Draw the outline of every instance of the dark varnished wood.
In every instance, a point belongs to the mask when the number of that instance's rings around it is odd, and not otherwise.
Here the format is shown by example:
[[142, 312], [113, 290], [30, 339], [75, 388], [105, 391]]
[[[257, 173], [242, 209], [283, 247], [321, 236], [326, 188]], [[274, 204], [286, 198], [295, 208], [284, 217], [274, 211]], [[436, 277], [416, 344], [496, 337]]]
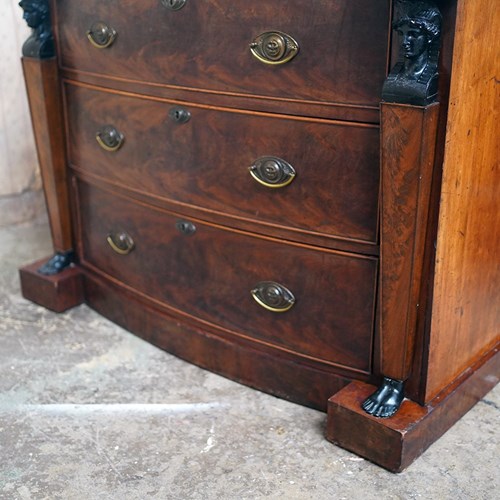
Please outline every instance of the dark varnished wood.
[[329, 399], [328, 408], [327, 438], [334, 443], [358, 454], [394, 472], [400, 472], [406, 468], [468, 411], [497, 384], [500, 378], [500, 353], [497, 346], [425, 406], [421, 406], [409, 400], [405, 400], [397, 414], [389, 419], [375, 418], [365, 413], [359, 405], [374, 391], [375, 387], [358, 381], [353, 382]]
[[381, 109], [381, 259], [380, 286], [380, 317], [381, 371], [384, 376], [399, 380], [405, 380], [409, 377], [413, 359], [423, 275], [423, 260], [427, 230], [431, 186], [434, 160], [436, 133], [439, 104], [422, 107], [383, 103]]
[[61, 312], [81, 304], [84, 300], [81, 270], [76, 267], [69, 267], [55, 275], [42, 275], [37, 271], [49, 258], [45, 258], [19, 269], [22, 295], [27, 299], [55, 312]]
[[[296, 231], [314, 232], [328, 238], [340, 237], [374, 244], [377, 240], [377, 221], [379, 172], [379, 150], [378, 127], [228, 110], [186, 104], [181, 107], [191, 112], [189, 123], [178, 125], [169, 118], [169, 113], [176, 103], [143, 99], [67, 84], [65, 94], [67, 111], [69, 160], [75, 168], [130, 188], [167, 199], [175, 203], [193, 205], [202, 210], [222, 213], [233, 218], [230, 225], [238, 225], [238, 219], [243, 218], [252, 222], [292, 228]], [[251, 177], [248, 169], [255, 160], [264, 156], [276, 156], [289, 162], [298, 173], [291, 185], [275, 189], [262, 186]], [[117, 152], [111, 153], [100, 148], [95, 137], [98, 130], [107, 123], [115, 126], [125, 137], [123, 145]]]
[[39, 162], [48, 212], [53, 244], [56, 252], [65, 252], [72, 249], [71, 224], [67, 183], [63, 120], [57, 63], [56, 59], [39, 59], [23, 57], [22, 62]]
[[[80, 258], [82, 265], [94, 268], [145, 295], [164, 303], [175, 310], [219, 326], [250, 339], [307, 357], [365, 372], [370, 371], [376, 264], [376, 259], [287, 244], [218, 228], [193, 220], [197, 232], [188, 236], [175, 227], [180, 217], [121, 198], [85, 184], [79, 184]], [[260, 281], [276, 281], [291, 290], [296, 298], [296, 303], [287, 313], [275, 313], [265, 310], [252, 299], [251, 291]], [[136, 248], [127, 255], [119, 255], [111, 249], [106, 240], [110, 231], [125, 232], [133, 239]]]
[[[82, 180], [106, 190], [111, 190], [120, 195], [137, 201], [175, 213], [180, 213], [183, 217], [201, 219], [207, 222], [249, 232], [256, 232], [256, 223], [250, 219], [238, 218], [236, 223], [233, 217], [221, 212], [201, 210], [195, 206], [186, 204], [172, 203], [163, 197], [159, 197], [119, 184], [111, 182], [99, 176], [71, 167], [72, 172]], [[284, 227], [273, 224], [266, 224], [260, 221], [258, 227], [258, 234], [282, 240], [350, 253], [355, 253], [372, 257], [379, 257], [379, 244], [369, 244], [359, 241], [338, 238], [312, 231], [296, 230], [290, 227]]]
[[[51, 167], [42, 168], [56, 250], [70, 237], [58, 82], [66, 89], [66, 126], [75, 190], [70, 197], [77, 229], [77, 266], [73, 278], [40, 276], [33, 269], [20, 272], [24, 296], [49, 307], [78, 303], [80, 271], [84, 274], [85, 300], [93, 308], [147, 340], [183, 358], [247, 384], [300, 403], [323, 409], [327, 398], [353, 380], [378, 383], [380, 374], [408, 380], [406, 395], [427, 406], [405, 400], [400, 413], [388, 420], [373, 419], [359, 405], [375, 387], [352, 383], [331, 400], [328, 426], [330, 439], [392, 470], [401, 470], [435, 440], [498, 380], [498, 354], [490, 350], [498, 338], [498, 274], [493, 264], [499, 236], [492, 228], [497, 219], [494, 126], [495, 73], [493, 8], [488, 0], [435, 0], [443, 15], [443, 43], [440, 62], [440, 109], [382, 105], [382, 179], [381, 220], [377, 223], [379, 97], [387, 67], [389, 32], [393, 2], [388, 0], [274, 1], [189, 0], [177, 13], [166, 10], [159, 0], [90, 2], [51, 0], [61, 73], [52, 65], [37, 68], [24, 60], [40, 159]], [[280, 156], [297, 167], [307, 157], [310, 163], [285, 190], [270, 191], [254, 183], [245, 169], [259, 156]], [[298, 39], [300, 51], [287, 65], [264, 66], [251, 55], [247, 44], [261, 32], [279, 29]], [[293, 291], [297, 301], [290, 311], [279, 315], [260, 308], [249, 292], [261, 280], [275, 280]], [[97, 148], [94, 128], [104, 116], [124, 126], [125, 142], [114, 156]], [[109, 22], [119, 33], [111, 48], [100, 50], [90, 47], [85, 31], [94, 20]], [[129, 255], [114, 254], [105, 240], [110, 229], [117, 230], [116, 243], [125, 229], [135, 238]], [[171, 104], [189, 108], [192, 120], [176, 129], [165, 128]], [[183, 234], [175, 228], [180, 219], [197, 226], [194, 234]], [[378, 230], [381, 236], [381, 278], [377, 286]], [[448, 104], [452, 52], [455, 50], [451, 98]], [[447, 142], [443, 185], [440, 172]], [[454, 44], [456, 5], [458, 9], [457, 38]], [[381, 315], [373, 320], [375, 301]], [[447, 104], [452, 112], [446, 128]]]
[[[224, 92], [235, 92], [284, 98], [293, 98], [376, 107], [386, 72], [390, 2], [386, 0], [319, 0], [306, 5], [298, 0], [289, 0], [249, 2], [244, 0], [189, 2], [181, 11], [173, 12], [164, 8], [158, 0], [132, 1], [54, 1], [56, 16], [55, 30], [58, 43], [61, 67], [143, 81]], [[300, 52], [292, 61], [281, 66], [266, 66], [251, 55], [248, 45], [256, 36], [268, 30], [278, 30], [292, 35], [300, 44]], [[96, 20], [104, 21], [118, 32], [116, 40], [108, 49], [96, 49], [86, 40], [86, 32]]]
[[339, 390], [348, 383], [349, 379], [307, 360], [299, 360], [295, 357], [284, 352], [278, 353], [254, 342], [249, 342], [239, 337], [222, 335], [220, 331], [212, 329], [209, 325], [187, 321], [185, 317], [179, 317], [134, 294], [86, 270], [84, 275], [85, 293], [86, 301], [91, 307], [111, 320], [155, 345], [183, 359], [247, 385], [291, 401], [325, 411], [328, 395]]
[[379, 124], [379, 106], [362, 106], [316, 101], [252, 95], [234, 92], [230, 93], [167, 85], [122, 78], [110, 75], [105, 75], [62, 68], [60, 72], [62, 78], [75, 82], [102, 87], [115, 90], [173, 100], [201, 104], [209, 103], [214, 106], [245, 110], [287, 114], [291, 115], [350, 121], [360, 123]]

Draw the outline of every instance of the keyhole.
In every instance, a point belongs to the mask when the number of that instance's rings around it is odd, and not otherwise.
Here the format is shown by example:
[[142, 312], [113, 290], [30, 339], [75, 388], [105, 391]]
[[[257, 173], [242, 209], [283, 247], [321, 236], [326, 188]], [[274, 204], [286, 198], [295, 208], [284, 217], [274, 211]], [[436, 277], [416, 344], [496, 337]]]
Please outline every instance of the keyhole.
[[169, 111], [169, 115], [171, 119], [175, 122], [179, 124], [183, 124], [188, 122], [189, 121], [191, 117], [191, 113], [188, 111], [182, 108], [178, 107], [174, 107]]
[[175, 10], [179, 10], [185, 5], [186, 1], [187, 0], [161, 0], [163, 4], [164, 5], [168, 8], [175, 11]]
[[196, 227], [193, 223], [186, 221], [182, 221], [182, 220], [176, 222], [176, 227], [178, 231], [186, 235], [191, 235], [195, 233], [196, 231]]

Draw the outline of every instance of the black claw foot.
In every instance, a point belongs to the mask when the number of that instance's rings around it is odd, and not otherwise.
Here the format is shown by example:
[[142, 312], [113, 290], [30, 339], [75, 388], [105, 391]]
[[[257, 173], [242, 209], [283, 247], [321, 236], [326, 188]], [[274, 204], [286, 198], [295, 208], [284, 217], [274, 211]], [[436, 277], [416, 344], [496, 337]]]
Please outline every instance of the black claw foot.
[[362, 403], [362, 408], [369, 414], [381, 418], [388, 418], [395, 414], [398, 410], [404, 398], [404, 382], [385, 377], [380, 387]]
[[50, 259], [38, 269], [38, 273], [45, 275], [52, 275], [56, 274], [60, 272], [67, 267], [73, 262], [74, 258], [74, 251], [67, 251], [65, 252], [58, 252]]

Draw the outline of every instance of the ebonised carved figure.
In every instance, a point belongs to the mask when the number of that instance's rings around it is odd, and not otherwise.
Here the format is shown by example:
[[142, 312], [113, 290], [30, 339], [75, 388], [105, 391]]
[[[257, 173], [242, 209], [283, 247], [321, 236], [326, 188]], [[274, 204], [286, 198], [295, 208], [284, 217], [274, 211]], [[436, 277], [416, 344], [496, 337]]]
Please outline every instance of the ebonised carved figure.
[[[400, 4], [402, 12], [393, 24], [393, 29], [397, 30], [401, 37], [399, 60], [387, 78], [383, 86], [382, 97], [385, 102], [415, 106], [427, 106], [437, 101], [438, 81], [438, 61], [441, 26], [441, 13], [432, 2], [418, 0], [414, 1], [402, 0]], [[396, 379], [387, 376], [383, 373], [384, 377], [381, 386], [362, 403], [362, 407], [368, 414], [381, 418], [388, 418], [395, 414], [399, 409], [404, 398], [404, 382], [410, 376], [409, 369], [405, 368]]]
[[32, 33], [24, 43], [22, 49], [23, 56], [42, 59], [52, 57], [55, 55], [53, 35], [51, 30], [49, 8], [47, 0], [20, 0], [19, 5], [24, 11], [23, 17], [30, 28], [32, 28]]
[[74, 260], [74, 251], [68, 251], [66, 252], [57, 252], [44, 264], [38, 269], [38, 273], [46, 275], [53, 275], [58, 273], [72, 264]]
[[424, 106], [433, 102], [437, 99], [438, 61], [441, 25], [441, 15], [438, 9], [428, 2], [416, 1], [418, 2], [404, 2], [408, 5], [405, 13], [393, 23], [393, 29], [397, 30], [401, 38], [400, 53], [400, 60], [390, 73], [383, 86], [382, 97], [384, 101]]

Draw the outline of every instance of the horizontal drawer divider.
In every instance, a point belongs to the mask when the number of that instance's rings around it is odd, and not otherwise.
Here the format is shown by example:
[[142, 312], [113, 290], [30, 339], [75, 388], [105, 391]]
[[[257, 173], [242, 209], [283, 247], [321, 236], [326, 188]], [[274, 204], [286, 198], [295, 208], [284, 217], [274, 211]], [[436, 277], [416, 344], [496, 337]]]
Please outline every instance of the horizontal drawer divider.
[[[91, 72], [61, 67], [62, 81], [77, 85], [147, 98], [155, 98], [169, 102], [188, 103], [193, 104], [198, 103], [202, 105], [217, 98], [227, 104], [219, 107], [230, 109], [245, 109], [244, 105], [238, 105], [241, 101], [248, 103], [256, 102], [251, 107], [263, 108], [254, 111], [270, 112], [265, 109], [274, 103], [280, 104], [285, 116], [300, 116], [337, 121], [347, 124], [375, 126], [379, 126], [380, 111], [378, 106], [360, 105], [336, 102], [305, 100], [259, 95], [248, 93], [240, 93], [188, 87], [143, 81], [108, 75], [102, 75]], [[168, 96], [172, 95], [185, 95], [188, 99], [181, 99]], [[312, 116], [310, 109], [316, 110]], [[290, 109], [297, 110], [291, 113]], [[193, 100], [189, 100], [190, 95]], [[326, 116], [321, 116], [322, 112]]]
[[252, 115], [280, 119], [295, 120], [300, 122], [317, 123], [332, 125], [352, 126], [353, 127], [379, 129], [379, 123], [374, 123], [345, 120], [340, 120], [318, 117], [312, 117], [293, 114], [287, 114], [263, 111], [258, 111], [243, 109], [232, 107], [216, 106], [204, 103], [200, 103], [182, 100], [171, 99], [163, 97], [118, 89], [92, 84], [70, 79], [62, 79], [63, 83], [66, 84], [112, 94], [165, 103], [167, 104], [187, 106], [203, 109], [247, 115]]

